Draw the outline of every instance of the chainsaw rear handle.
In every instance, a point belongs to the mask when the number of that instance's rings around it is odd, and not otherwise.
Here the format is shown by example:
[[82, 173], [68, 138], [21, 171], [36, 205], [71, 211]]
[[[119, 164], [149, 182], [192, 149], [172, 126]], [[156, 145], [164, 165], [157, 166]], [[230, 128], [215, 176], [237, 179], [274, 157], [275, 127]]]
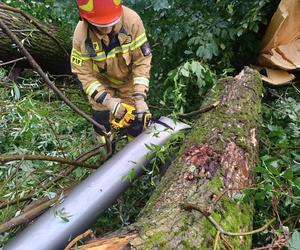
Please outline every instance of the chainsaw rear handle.
[[126, 112], [123, 117], [118, 119], [119, 118], [114, 118], [111, 123], [115, 129], [119, 129], [124, 128], [130, 126], [130, 123], [136, 119], [135, 112], [135, 107], [134, 107], [130, 105], [125, 103], [121, 103], [120, 105], [121, 105], [125, 108]]
[[121, 118], [114, 118], [111, 123], [115, 129], [119, 129], [126, 128], [132, 125], [136, 124], [136, 122], [138, 122], [142, 123], [143, 127], [144, 128], [148, 127], [150, 123], [152, 117], [150, 112], [146, 112], [140, 113], [136, 112], [136, 108], [128, 104], [122, 103], [120, 104], [125, 108], [126, 112], [124, 116]]

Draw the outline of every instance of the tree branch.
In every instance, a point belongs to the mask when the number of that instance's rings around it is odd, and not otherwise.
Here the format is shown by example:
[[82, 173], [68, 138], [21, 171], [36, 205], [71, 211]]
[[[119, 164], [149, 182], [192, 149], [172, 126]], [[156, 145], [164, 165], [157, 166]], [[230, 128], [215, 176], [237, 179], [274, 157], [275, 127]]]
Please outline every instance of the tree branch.
[[14, 63], [18, 62], [19, 61], [25, 60], [26, 58], [27, 57], [24, 57], [20, 58], [6, 62], [2, 63], [0, 63], [0, 67]]
[[94, 165], [86, 164], [85, 163], [74, 160], [69, 160], [61, 157], [57, 157], [42, 155], [25, 155], [27, 154], [19, 155], [9, 155], [1, 154], [0, 157], [0, 161], [1, 163], [5, 163], [13, 161], [22, 160], [36, 160], [47, 161], [58, 162], [75, 166], [78, 166], [91, 169], [95, 169], [99, 167], [98, 165]]
[[59, 196], [56, 197], [47, 201], [28, 211], [23, 213], [16, 217], [0, 225], [0, 233], [6, 232], [7, 231], [19, 225], [30, 222], [32, 220], [42, 213], [43, 211], [56, 202], [59, 198]]
[[27, 59], [32, 68], [37, 71], [42, 78], [46, 83], [54, 92], [56, 94], [71, 108], [77, 113], [87, 120], [88, 121], [100, 129], [107, 138], [109, 135], [106, 131], [105, 127], [102, 125], [98, 123], [85, 113], [82, 111], [67, 98], [66, 98], [60, 90], [55, 86], [53, 82], [51, 82], [47, 75], [46, 75], [42, 69], [26, 49], [22, 44], [16, 35], [14, 35], [6, 24], [1, 20], [0, 21], [0, 26], [8, 36], [12, 39], [19, 49], [20, 51]]
[[36, 201], [34, 205], [29, 205], [21, 214], [4, 223], [0, 225], [0, 233], [6, 232], [7, 231], [19, 225], [30, 222], [31, 221], [38, 216], [43, 213], [44, 210], [48, 209], [48, 208], [59, 200], [61, 196], [61, 194], [65, 192], [66, 194], [70, 192], [74, 187], [74, 185], [66, 188], [57, 193], [56, 197], [55, 197], [51, 199], [49, 198], [43, 199], [40, 201]]
[[219, 102], [217, 102], [207, 107], [202, 108], [198, 110], [188, 113], [179, 114], [180, 117], [184, 118], [186, 117], [198, 115], [209, 111], [213, 109], [219, 105]]
[[255, 234], [263, 231], [269, 227], [276, 219], [274, 218], [262, 227], [258, 229], [252, 231], [246, 232], [238, 232], [240, 233], [233, 232], [229, 232], [224, 230], [212, 217], [205, 212], [198, 206], [194, 204], [186, 203], [185, 204], [181, 204], [181, 207], [186, 210], [195, 210], [199, 212], [206, 217], [209, 221], [216, 229], [218, 231], [222, 234], [224, 235], [233, 236], [245, 236]]
[[94, 232], [90, 229], [88, 230], [84, 233], [80, 235], [75, 238], [66, 246], [64, 250], [71, 250], [72, 248], [76, 243], [84, 238], [86, 238], [88, 236], [93, 236], [91, 237], [96, 238]]
[[[17, 202], [21, 202], [26, 201], [33, 198], [35, 195], [33, 192], [23, 197], [18, 200], [17, 199], [5, 201], [1, 201], [0, 205], [0, 209], [2, 209], [7, 206], [16, 204]], [[78, 161], [85, 161], [98, 154], [99, 154], [99, 148], [100, 148], [106, 145], [102, 145], [92, 149], [92, 150], [81, 155], [75, 160]], [[74, 166], [71, 166], [61, 175], [55, 178], [46, 184], [45, 187], [47, 188], [51, 187], [52, 184], [56, 183], [63, 178], [69, 174], [78, 167]], [[102, 158], [102, 162], [104, 162], [110, 156], [106, 156], [103, 160]]]

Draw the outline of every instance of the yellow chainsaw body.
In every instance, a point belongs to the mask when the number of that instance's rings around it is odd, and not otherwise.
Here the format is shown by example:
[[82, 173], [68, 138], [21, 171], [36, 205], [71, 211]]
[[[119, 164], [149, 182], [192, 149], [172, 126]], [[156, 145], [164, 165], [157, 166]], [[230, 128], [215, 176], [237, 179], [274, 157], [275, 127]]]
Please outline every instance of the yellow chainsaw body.
[[122, 103], [120, 104], [126, 109], [126, 113], [125, 114], [121, 119], [116, 119], [118, 118], [113, 119], [112, 122], [111, 122], [114, 127], [114, 128], [118, 129], [125, 128], [131, 125], [129, 124], [136, 119], [136, 117], [134, 113], [136, 109], [132, 106], [128, 104]]

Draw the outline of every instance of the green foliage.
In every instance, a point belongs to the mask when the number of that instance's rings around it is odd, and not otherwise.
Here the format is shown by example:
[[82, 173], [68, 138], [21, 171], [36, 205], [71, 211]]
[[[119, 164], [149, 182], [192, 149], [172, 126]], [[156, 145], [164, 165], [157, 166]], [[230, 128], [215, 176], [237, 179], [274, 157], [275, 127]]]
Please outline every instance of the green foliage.
[[[265, 100], [263, 107], [263, 116], [264, 122], [260, 132], [261, 141], [260, 154], [260, 164], [256, 167], [257, 175], [257, 184], [254, 188], [245, 190], [243, 198], [247, 199], [254, 196], [256, 206], [255, 225], [259, 226], [270, 217], [277, 212], [282, 221], [286, 221], [285, 225], [289, 226], [291, 231], [295, 230], [295, 227], [299, 229], [300, 225], [296, 223], [300, 210], [300, 117], [300, 100], [299, 91], [296, 86], [280, 89], [282, 90], [267, 89]], [[271, 241], [272, 235], [263, 232], [254, 239], [257, 246], [261, 246], [266, 244], [266, 242]]]
[[[44, 87], [39, 78], [34, 74], [28, 74], [26, 79], [22, 79], [18, 82], [13, 82], [6, 78], [7, 72], [0, 67], [0, 154], [37, 154], [61, 157], [72, 159], [94, 147], [92, 141], [91, 128], [84, 119], [78, 116]], [[66, 170], [66, 166], [51, 162], [31, 161], [22, 161], [18, 162], [14, 161], [6, 164], [0, 164], [0, 189], [1, 203], [16, 199], [20, 199], [32, 193], [34, 199], [39, 199], [45, 197], [54, 198], [63, 187], [68, 184], [74, 184], [91, 172], [81, 168], [73, 172], [68, 177], [53, 183], [47, 189], [43, 188], [50, 183], [55, 178]], [[20, 213], [25, 204], [24, 202], [18, 202], [17, 204], [0, 210], [1, 221], [4, 222]], [[9, 234], [2, 235], [0, 245], [11, 237], [16, 230], [11, 230]], [[80, 100], [81, 96], [75, 93], [74, 100]], [[91, 163], [96, 163], [93, 158]], [[80, 93], [77, 89], [76, 92]]]
[[266, 0], [258, 0], [244, 1], [240, 0], [210, 1], [202, 0], [198, 1], [166, 0], [162, 1], [152, 0], [148, 1], [140, 0], [128, 0], [124, 2], [140, 13], [145, 23], [153, 47], [154, 55], [154, 77], [160, 81], [164, 78], [166, 73], [188, 59], [194, 59], [209, 63], [221, 71], [226, 68], [232, 68], [232, 64], [238, 66], [247, 64], [255, 59], [254, 55], [258, 48], [258, 44], [261, 37], [258, 33], [262, 25], [266, 24], [269, 16], [277, 2]]
[[61, 219], [63, 221], [67, 223], [69, 222], [69, 218], [73, 215], [68, 214], [65, 210], [65, 208], [61, 208], [61, 209], [56, 208], [55, 210], [54, 208], [54, 216]]
[[[171, 135], [171, 137], [165, 144], [161, 146], [153, 144], [151, 145], [145, 145], [149, 150], [150, 152], [154, 152], [154, 156], [150, 159], [150, 161], [148, 165], [144, 170], [147, 175], [150, 176], [151, 184], [151, 185], [156, 186], [157, 180], [157, 178], [162, 169], [160, 168], [165, 167], [170, 163], [170, 161], [174, 159], [174, 154], [179, 148], [179, 147], [185, 136], [184, 132], [178, 132], [178, 133]], [[146, 155], [149, 159], [150, 155], [150, 154]], [[155, 136], [159, 136], [159, 132], [158, 134], [154, 135]]]
[[165, 82], [165, 89], [163, 99], [161, 102], [161, 104], [173, 112], [174, 116], [184, 113], [192, 111], [196, 108], [200, 107], [204, 97], [207, 92], [214, 84], [216, 80], [216, 77], [207, 66], [195, 61], [185, 63], [176, 69], [170, 72], [168, 77]]
[[288, 249], [293, 250], [300, 250], [300, 233], [299, 231], [295, 231], [292, 235], [288, 243]]

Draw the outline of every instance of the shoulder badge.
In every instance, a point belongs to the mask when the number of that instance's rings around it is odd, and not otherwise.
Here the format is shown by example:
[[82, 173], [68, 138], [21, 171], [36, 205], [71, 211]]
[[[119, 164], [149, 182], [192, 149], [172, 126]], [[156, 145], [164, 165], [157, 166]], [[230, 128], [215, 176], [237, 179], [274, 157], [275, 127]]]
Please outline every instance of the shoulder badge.
[[149, 42], [145, 42], [147, 43], [144, 43], [141, 47], [142, 52], [144, 56], [149, 56], [151, 53], [151, 48]]

